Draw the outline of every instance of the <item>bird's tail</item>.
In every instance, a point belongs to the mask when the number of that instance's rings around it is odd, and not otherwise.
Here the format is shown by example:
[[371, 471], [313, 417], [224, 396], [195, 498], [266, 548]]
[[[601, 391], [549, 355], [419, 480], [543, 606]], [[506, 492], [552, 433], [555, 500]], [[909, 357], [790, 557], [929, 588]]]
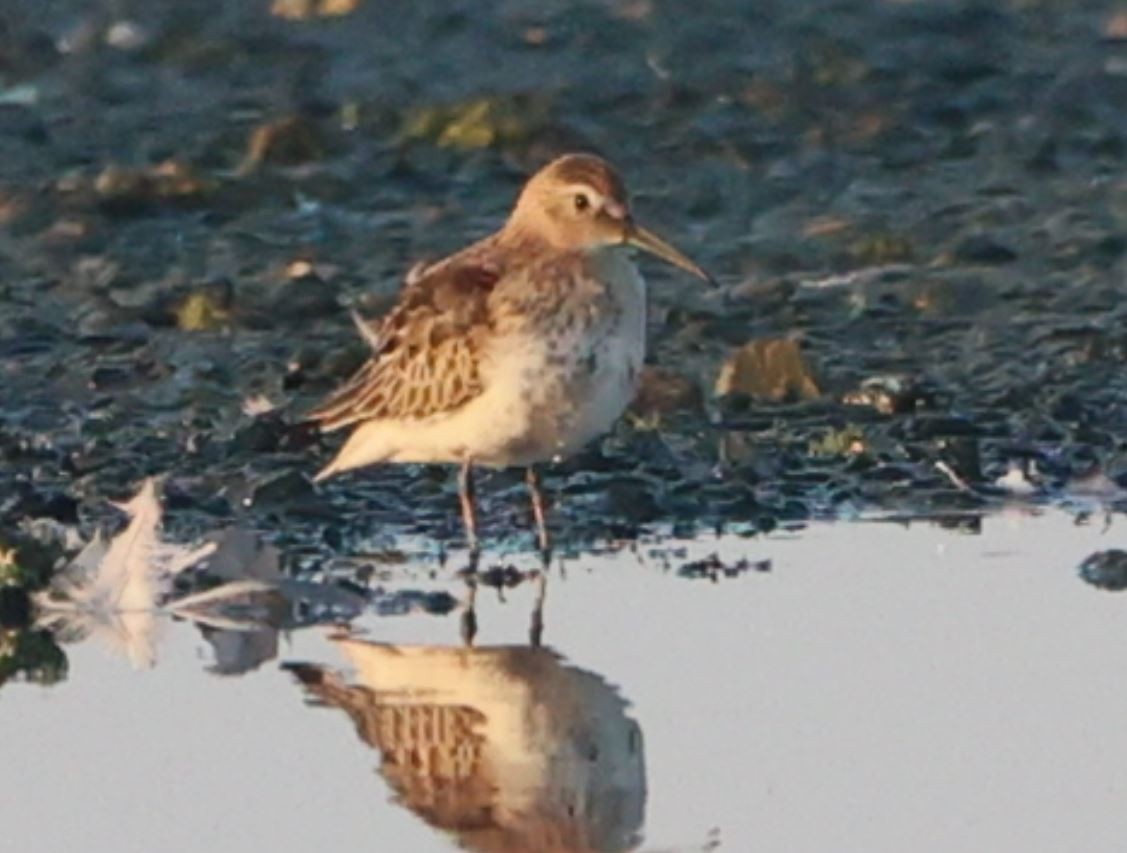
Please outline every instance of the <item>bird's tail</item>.
[[390, 434], [388, 425], [378, 421], [368, 421], [358, 426], [348, 438], [335, 457], [315, 475], [313, 482], [318, 483], [344, 471], [386, 461], [394, 455], [395, 445]]
[[337, 459], [335, 459], [322, 468], [313, 478], [313, 483], [320, 483], [328, 479], [341, 470], [337, 464]]

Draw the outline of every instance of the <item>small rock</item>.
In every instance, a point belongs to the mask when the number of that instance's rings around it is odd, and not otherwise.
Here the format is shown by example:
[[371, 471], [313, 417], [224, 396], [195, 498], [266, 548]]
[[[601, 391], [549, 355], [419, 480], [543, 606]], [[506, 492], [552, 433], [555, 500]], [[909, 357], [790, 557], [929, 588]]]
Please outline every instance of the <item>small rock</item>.
[[868, 406], [883, 414], [893, 414], [913, 412], [919, 404], [928, 400], [931, 397], [905, 377], [888, 375], [867, 378], [861, 384], [860, 388], [846, 393], [841, 400], [845, 405]]
[[106, 45], [112, 48], [128, 52], [138, 51], [152, 43], [152, 34], [141, 24], [135, 20], [117, 20], [106, 29], [104, 36], [104, 41]]
[[325, 152], [325, 145], [319, 130], [313, 122], [303, 116], [287, 116], [258, 126], [251, 133], [244, 158], [237, 171], [241, 176], [252, 173], [265, 163], [273, 163], [281, 165], [296, 165], [321, 159]]
[[295, 279], [315, 278], [324, 281], [328, 281], [338, 276], [342, 268], [332, 263], [321, 262], [299, 257], [290, 261], [285, 268], [284, 274], [286, 278]]
[[483, 586], [502, 590], [516, 587], [526, 580], [525, 574], [511, 565], [497, 565], [488, 568], [478, 573], [478, 582]]
[[88, 384], [92, 390], [105, 391], [127, 387], [135, 380], [136, 376], [133, 370], [115, 366], [99, 366], [92, 371]]
[[769, 559], [754, 561], [750, 561], [744, 558], [729, 562], [724, 561], [718, 554], [714, 553], [704, 558], [684, 563], [677, 570], [678, 576], [691, 579], [705, 579], [716, 581], [723, 577], [728, 578], [733, 578], [752, 571], [762, 573], [771, 572], [772, 564]]
[[688, 377], [667, 369], [645, 365], [642, 370], [636, 394], [630, 409], [637, 415], [643, 417], [669, 414], [683, 410], [700, 411], [703, 407], [703, 394], [698, 384]]
[[1120, 9], [1109, 16], [1104, 23], [1103, 30], [1104, 38], [1114, 41], [1120, 41], [1127, 40], [1127, 9]]
[[741, 394], [777, 402], [792, 399], [810, 400], [821, 396], [819, 386], [796, 341], [791, 339], [762, 339], [749, 342], [732, 354], [723, 367], [717, 379], [715, 390], [718, 396]]
[[46, 246], [79, 248], [90, 246], [95, 242], [96, 234], [95, 227], [88, 221], [78, 216], [63, 216], [56, 220], [40, 234], [40, 238]]
[[754, 304], [757, 311], [764, 315], [769, 315], [784, 309], [795, 296], [798, 286], [795, 282], [780, 278], [766, 279], [751, 277], [727, 289], [726, 297], [729, 302], [749, 302]]
[[278, 417], [273, 414], [255, 418], [249, 423], [237, 430], [230, 442], [229, 451], [234, 457], [249, 453], [270, 453], [278, 450], [288, 433], [289, 427]]
[[305, 20], [318, 17], [338, 17], [350, 14], [360, 5], [361, 0], [274, 0], [270, 10], [272, 15], [289, 20]]
[[878, 233], [863, 236], [849, 245], [848, 252], [855, 263], [867, 266], [879, 266], [910, 261], [915, 257], [915, 248], [909, 237], [890, 233]]
[[188, 295], [175, 310], [176, 326], [183, 331], [209, 331], [228, 326], [231, 316], [229, 299], [223, 299], [223, 293], [210, 289], [196, 291]]
[[444, 591], [428, 592], [413, 590], [398, 590], [376, 601], [374, 606], [377, 613], [382, 616], [393, 616], [421, 612], [436, 615], [446, 615], [458, 608], [460, 602], [452, 595]]
[[645, 524], [660, 517], [660, 508], [649, 484], [639, 479], [622, 478], [610, 481], [605, 487], [605, 504], [608, 516], [625, 519], [636, 524]]
[[51, 519], [65, 525], [78, 524], [78, 501], [72, 496], [59, 492], [44, 494], [37, 491], [29, 491], [22, 496], [18, 505], [20, 514], [25, 517], [38, 519], [43, 518]]
[[2, 586], [0, 590], [0, 629], [23, 628], [30, 624], [31, 614], [31, 599], [25, 588], [12, 586]]
[[106, 167], [94, 181], [94, 190], [100, 204], [109, 210], [121, 212], [131, 212], [160, 203], [180, 203], [195, 202], [215, 188], [214, 183], [198, 175], [189, 165], [173, 160], [168, 160], [154, 167], [137, 169], [111, 165]]
[[535, 130], [545, 125], [549, 110], [549, 102], [545, 96], [496, 96], [479, 98], [447, 105], [422, 107], [412, 110], [406, 118], [400, 135], [403, 142], [432, 141], [439, 147], [460, 150], [474, 150], [492, 147], [501, 147], [528, 140]]
[[858, 427], [849, 425], [842, 429], [830, 429], [817, 440], [811, 440], [809, 447], [809, 452], [812, 456], [825, 457], [855, 456], [864, 453], [867, 447], [864, 432]]
[[936, 448], [941, 461], [965, 483], [979, 483], [983, 480], [980, 443], [974, 435], [948, 435], [937, 442]]
[[271, 291], [268, 312], [271, 321], [275, 323], [280, 320], [300, 324], [319, 317], [333, 316], [339, 312], [340, 306], [338, 299], [340, 288], [336, 285], [325, 281], [316, 276], [288, 279]]
[[0, 88], [0, 106], [8, 106], [29, 107], [33, 106], [39, 101], [40, 91], [38, 87], [32, 84], [25, 83], [6, 88]]
[[981, 233], [968, 236], [955, 249], [955, 258], [965, 263], [999, 265], [1011, 263], [1017, 259], [1017, 253], [988, 234]]
[[258, 505], [275, 505], [289, 502], [297, 498], [304, 497], [312, 494], [313, 488], [308, 478], [298, 471], [288, 471], [263, 482], [254, 488], [251, 503]]
[[265, 394], [256, 394], [244, 398], [241, 407], [243, 414], [253, 418], [268, 414], [274, 411], [277, 407], [275, 403]]
[[1127, 590], [1127, 551], [1116, 549], [1112, 549], [1092, 554], [1082, 562], [1079, 568], [1079, 575], [1083, 580], [1100, 589], [1115, 592]]

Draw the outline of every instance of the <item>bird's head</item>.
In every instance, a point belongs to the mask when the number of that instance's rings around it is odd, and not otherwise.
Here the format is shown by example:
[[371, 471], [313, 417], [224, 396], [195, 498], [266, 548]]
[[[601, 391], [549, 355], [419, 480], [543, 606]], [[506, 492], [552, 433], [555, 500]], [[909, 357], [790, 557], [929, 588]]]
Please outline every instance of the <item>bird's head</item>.
[[558, 249], [573, 251], [594, 251], [617, 246], [637, 248], [650, 253], [703, 279], [711, 281], [707, 273], [675, 248], [635, 222], [631, 212], [627, 190], [621, 178], [611, 165], [597, 156], [586, 154], [568, 154], [553, 160], [530, 178], [521, 193], [507, 226], [516, 232], [534, 235]]

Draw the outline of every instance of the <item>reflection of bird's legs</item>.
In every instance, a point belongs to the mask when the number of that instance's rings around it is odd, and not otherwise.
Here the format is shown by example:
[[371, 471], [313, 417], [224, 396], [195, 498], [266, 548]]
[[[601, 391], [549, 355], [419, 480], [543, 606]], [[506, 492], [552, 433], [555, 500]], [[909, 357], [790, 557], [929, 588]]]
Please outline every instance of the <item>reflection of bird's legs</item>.
[[476, 603], [477, 581], [473, 575], [468, 575], [467, 580], [469, 591], [461, 621], [461, 634], [464, 645], [468, 647], [472, 647], [477, 632]]
[[459, 474], [459, 497], [464, 527], [471, 560], [472, 568], [476, 569], [477, 557], [479, 553], [479, 545], [477, 535], [477, 522], [475, 502], [475, 492], [471, 459], [466, 461], [462, 465]]
[[541, 487], [541, 479], [538, 471], [532, 466], [528, 466], [526, 474], [526, 481], [530, 494], [533, 513], [537, 528], [538, 543], [545, 566], [549, 562], [551, 545], [546, 520], [546, 509]]
[[532, 647], [539, 648], [541, 644], [544, 627], [543, 616], [543, 607], [546, 595], [548, 573], [546, 569], [539, 573], [536, 581], [537, 585], [537, 592], [529, 629], [529, 642]]

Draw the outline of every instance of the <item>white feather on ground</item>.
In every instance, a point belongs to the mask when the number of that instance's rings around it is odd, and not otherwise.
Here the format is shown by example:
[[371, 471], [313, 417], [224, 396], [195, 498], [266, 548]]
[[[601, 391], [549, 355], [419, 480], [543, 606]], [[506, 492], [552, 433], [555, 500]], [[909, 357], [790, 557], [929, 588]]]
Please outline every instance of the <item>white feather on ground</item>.
[[[108, 541], [99, 531], [36, 602], [39, 613], [36, 624], [55, 633], [63, 643], [97, 636], [139, 669], [152, 667], [156, 661], [161, 617], [171, 613], [213, 628], [248, 632], [283, 627], [293, 622], [292, 612], [297, 603], [334, 621], [347, 621], [362, 612], [367, 600], [355, 593], [322, 584], [288, 579], [281, 574], [278, 550], [239, 528], [223, 531], [214, 540], [194, 549], [162, 540], [160, 531], [162, 512], [155, 480], [147, 479], [132, 500], [118, 506], [130, 519], [126, 529]], [[216, 588], [170, 600], [174, 578], [183, 570], [202, 566], [212, 575], [227, 581]]]
[[169, 594], [175, 574], [198, 563], [215, 549], [213, 542], [195, 550], [165, 542], [160, 537], [161, 508], [154, 478], [146, 480], [134, 498], [118, 506], [130, 519], [127, 528], [108, 542], [99, 532], [37, 602], [40, 609], [39, 624], [56, 632], [64, 639], [77, 639], [97, 634], [115, 650], [127, 656], [135, 668], [150, 668], [156, 661], [156, 612], [159, 604]]

